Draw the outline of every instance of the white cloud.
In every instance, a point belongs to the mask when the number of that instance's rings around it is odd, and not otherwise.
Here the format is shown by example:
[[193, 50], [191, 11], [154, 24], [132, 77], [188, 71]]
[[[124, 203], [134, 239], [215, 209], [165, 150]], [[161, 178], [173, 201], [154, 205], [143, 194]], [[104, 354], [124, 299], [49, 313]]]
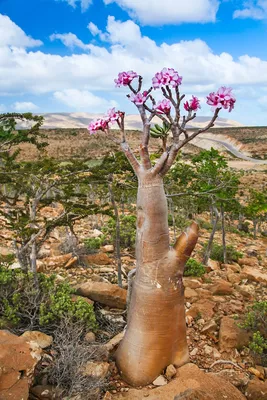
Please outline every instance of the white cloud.
[[30, 47], [34, 47], [42, 45], [42, 42], [39, 40], [35, 40], [25, 34], [25, 32], [18, 26], [7, 16], [0, 14], [0, 46], [10, 46], [25, 47], [23, 48]]
[[[124, 97], [127, 92], [126, 88], [114, 89], [114, 79], [120, 71], [132, 69], [144, 76], [144, 86], [148, 87], [154, 74], [165, 66], [177, 69], [184, 78], [181, 90], [187, 94], [196, 94], [202, 97], [222, 85], [233, 86], [238, 98], [235, 114], [242, 121], [239, 115], [258, 117], [260, 108], [256, 101], [266, 94], [267, 82], [267, 61], [246, 54], [235, 59], [228, 53], [215, 54], [203, 40], [181, 41], [170, 45], [163, 43], [159, 45], [147, 36], [143, 36], [139, 26], [132, 21], [119, 22], [113, 17], [109, 17], [105, 33], [101, 31], [105, 38], [105, 46], [85, 44], [74, 34], [55, 34], [54, 39], [59, 38], [68, 46], [79, 46], [85, 53], [66, 56], [44, 53], [40, 51], [30, 51], [20, 47], [0, 45], [0, 90], [2, 97], [6, 94], [16, 96], [21, 95], [29, 96], [42, 94], [50, 98], [51, 94], [56, 93], [55, 98], [65, 104], [78, 110], [91, 108], [102, 109], [103, 98], [113, 98], [119, 103], [121, 108], [131, 112], [135, 112], [134, 106]], [[250, 102], [250, 107], [258, 107], [253, 111], [245, 113], [244, 102]], [[246, 88], [255, 93], [255, 101], [251, 101], [250, 95], [246, 93]], [[108, 100], [104, 107], [112, 105]], [[241, 107], [238, 115], [238, 107]]]
[[90, 22], [87, 27], [92, 35], [95, 36], [99, 36], [102, 41], [106, 41], [108, 40], [108, 36], [107, 33], [103, 33], [93, 22]]
[[76, 47], [80, 48], [84, 50], [89, 49], [88, 45], [84, 44], [76, 35], [72, 33], [60, 34], [55, 34], [55, 33], [49, 36], [51, 41], [58, 40], [62, 41], [62, 42], [65, 46], [70, 48], [72, 49]]
[[96, 113], [101, 112], [105, 112], [108, 108], [113, 107], [117, 107], [117, 103], [114, 101], [108, 101], [101, 97], [97, 96], [87, 90], [67, 89], [62, 91], [58, 91], [54, 93], [54, 98], [69, 107], [73, 110], [85, 110], [88, 112]]
[[18, 112], [29, 112], [36, 111], [39, 107], [34, 104], [35, 103], [29, 102], [15, 102], [12, 106], [13, 109]]
[[74, 8], [76, 8], [77, 3], [80, 3], [82, 12], [85, 12], [89, 7], [92, 4], [93, 0], [61, 0], [66, 2], [71, 6]]
[[250, 18], [258, 20], [266, 19], [267, 17], [267, 0], [252, 0], [248, 1], [243, 2], [243, 8], [241, 9], [235, 10], [234, 14], [233, 15], [234, 18]]
[[219, 5], [219, 0], [198, 0], [194, 1], [174, 0], [164, 0], [164, 2], [157, 0], [104, 0], [105, 4], [117, 3], [121, 7], [127, 11], [134, 18], [141, 22], [142, 24], [153, 25], [176, 24], [186, 22], [198, 22], [202, 23], [207, 22], [214, 22], [216, 19], [216, 15]]

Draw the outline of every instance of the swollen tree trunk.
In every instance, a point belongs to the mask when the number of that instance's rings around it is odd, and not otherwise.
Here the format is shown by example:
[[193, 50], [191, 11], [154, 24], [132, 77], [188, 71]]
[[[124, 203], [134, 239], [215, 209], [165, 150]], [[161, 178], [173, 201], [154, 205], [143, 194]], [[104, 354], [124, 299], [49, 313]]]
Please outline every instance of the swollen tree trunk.
[[139, 175], [139, 184], [137, 201], [136, 276], [133, 285], [128, 317], [127, 330], [116, 354], [117, 364], [123, 378], [133, 386], [142, 386], [150, 383], [161, 373], [164, 368], [170, 364], [179, 366], [189, 361], [189, 356], [186, 338], [186, 330], [184, 300], [184, 288], [182, 280], [185, 264], [195, 246], [198, 236], [198, 226], [194, 222], [186, 233], [182, 233], [172, 249], [169, 238], [167, 202], [163, 186], [162, 178], [158, 175], [154, 176], [147, 171]]
[[[113, 206], [116, 224], [116, 228], [115, 247], [117, 263], [118, 280], [118, 284], [121, 288], [122, 286], [122, 267], [121, 256], [121, 252], [120, 241], [121, 243], [120, 234], [120, 222], [118, 209], [112, 188], [112, 185], [109, 181], [108, 186], [109, 192], [111, 200], [112, 206]], [[112, 182], [112, 175], [110, 178]]]
[[225, 217], [224, 208], [223, 204], [221, 204], [221, 214], [222, 232], [222, 237], [223, 255], [223, 260], [226, 265], [227, 262], [227, 256], [226, 239], [225, 221]]
[[219, 213], [215, 205], [214, 204], [212, 208], [215, 216], [213, 223], [213, 227], [212, 230], [205, 253], [203, 260], [203, 264], [206, 265], [207, 265], [210, 255], [212, 247], [212, 245], [216, 231], [217, 226], [219, 218]]

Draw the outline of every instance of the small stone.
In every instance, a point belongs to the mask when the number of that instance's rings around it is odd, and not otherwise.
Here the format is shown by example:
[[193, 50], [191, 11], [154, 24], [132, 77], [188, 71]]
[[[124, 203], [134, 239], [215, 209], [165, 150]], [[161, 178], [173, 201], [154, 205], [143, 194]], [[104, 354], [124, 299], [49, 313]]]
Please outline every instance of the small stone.
[[251, 367], [247, 370], [251, 373], [257, 377], [262, 380], [264, 380], [264, 374], [261, 372], [263, 371], [261, 371], [256, 368]]
[[210, 320], [212, 321], [207, 322], [203, 327], [201, 331], [203, 333], [208, 333], [216, 331], [218, 327], [215, 321], [214, 320]]
[[95, 342], [96, 338], [95, 334], [93, 332], [89, 332], [87, 333], [86, 334], [84, 340], [88, 343], [90, 343]]
[[104, 379], [106, 376], [108, 372], [109, 368], [109, 363], [105, 362], [87, 362], [84, 368], [83, 369], [83, 375], [86, 376], [99, 379]]
[[170, 380], [175, 376], [177, 371], [175, 367], [174, 368], [174, 364], [173, 366], [172, 364], [168, 366], [166, 370], [165, 375], [168, 380]]
[[156, 386], [163, 386], [167, 384], [168, 382], [166, 378], [162, 375], [161, 375], [153, 381], [153, 385]]
[[191, 356], [196, 356], [198, 353], [198, 348], [194, 348], [190, 353]]

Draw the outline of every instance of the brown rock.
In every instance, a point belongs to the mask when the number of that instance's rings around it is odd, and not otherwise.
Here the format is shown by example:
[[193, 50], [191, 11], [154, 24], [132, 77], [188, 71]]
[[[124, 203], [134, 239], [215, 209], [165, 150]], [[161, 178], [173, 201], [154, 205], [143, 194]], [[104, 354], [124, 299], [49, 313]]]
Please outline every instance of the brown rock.
[[210, 289], [213, 295], [230, 295], [233, 293], [233, 289], [231, 284], [228, 282], [224, 280], [220, 280], [213, 285], [212, 285]]
[[44, 258], [41, 260], [37, 260], [37, 269], [38, 271], [42, 271], [54, 269], [61, 267], [64, 267], [72, 258], [72, 253], [68, 253], [63, 255], [45, 258]]
[[169, 365], [166, 369], [165, 375], [168, 380], [170, 380], [175, 376], [177, 371], [175, 367], [173, 366], [175, 365], [170, 364], [172, 365]]
[[210, 267], [212, 271], [216, 271], [220, 270], [220, 262], [219, 262], [215, 260], [209, 259], [208, 262], [208, 267]]
[[176, 396], [175, 396], [174, 400], [214, 400], [214, 397], [201, 390], [195, 389], [189, 389], [184, 392]]
[[262, 380], [264, 380], [264, 371], [260, 370], [257, 368], [250, 367], [248, 370], [250, 373], [254, 375], [258, 378]]
[[84, 339], [87, 343], [91, 343], [95, 342], [96, 338], [95, 334], [92, 332], [87, 332]]
[[7, 331], [0, 331], [0, 400], [24, 400], [28, 399], [29, 390], [29, 386], [32, 382], [33, 375], [35, 367], [40, 359], [42, 350], [33, 342], [27, 343], [25, 338], [16, 336]]
[[248, 400], [266, 400], [267, 398], [267, 381], [263, 382], [257, 379], [253, 379], [253, 380], [249, 382], [245, 393]]
[[226, 316], [222, 318], [220, 327], [219, 338], [219, 345], [221, 351], [228, 351], [234, 348], [240, 349], [244, 346], [248, 345], [249, 341], [249, 335], [246, 331], [239, 328], [237, 324], [238, 322], [229, 317]]
[[206, 299], [204, 300], [199, 300], [195, 303], [193, 305], [186, 314], [187, 316], [191, 316], [194, 318], [200, 316], [206, 320], [208, 320], [213, 317], [214, 313], [214, 308], [216, 304], [216, 303]]
[[185, 298], [186, 299], [196, 299], [198, 298], [198, 294], [195, 290], [188, 287], [185, 288], [185, 294], [184, 292]]
[[87, 362], [85, 366], [83, 368], [83, 375], [97, 379], [103, 379], [107, 376], [109, 368], [109, 363], [105, 362]]
[[30, 390], [30, 393], [37, 397], [38, 399], [43, 400], [52, 400], [56, 398], [56, 395], [55, 390], [52, 386], [48, 385], [38, 385], [34, 387], [33, 386]]
[[109, 352], [110, 352], [116, 348], [119, 344], [123, 338], [125, 334], [125, 331], [122, 331], [114, 337], [107, 343], [106, 342], [105, 346]]
[[242, 278], [241, 274], [233, 273], [229, 273], [228, 275], [227, 273], [227, 278], [229, 282], [233, 284], [236, 283], [237, 283], [237, 284], [241, 282]]
[[[126, 393], [120, 393], [112, 397], [115, 400], [121, 400], [125, 399], [130, 400], [143, 400], [147, 398], [150, 400], [174, 400], [175, 396], [181, 395], [188, 390], [191, 390], [193, 394], [199, 391], [201, 396], [204, 392], [206, 397], [195, 398], [198, 400], [221, 400], [225, 399], [232, 400], [245, 400], [245, 398], [241, 392], [228, 382], [216, 376], [210, 374], [206, 374], [202, 371], [194, 364], [190, 363], [185, 365], [177, 370], [176, 378], [171, 381], [167, 385], [151, 390], [145, 388], [141, 390], [131, 389]], [[191, 400], [191, 398], [185, 397], [186, 398], [181, 397], [181, 400]]]
[[211, 320], [207, 322], [203, 327], [201, 331], [201, 333], [207, 334], [206, 333], [214, 332], [216, 331], [218, 327], [215, 321], [213, 320]]
[[123, 289], [116, 285], [108, 283], [100, 282], [86, 282], [77, 288], [77, 294], [87, 297], [90, 299], [111, 307], [123, 309], [126, 308], [126, 304], [127, 290]]
[[112, 245], [106, 245], [101, 248], [103, 251], [103, 252], [107, 253], [111, 253], [114, 252], [114, 246]]
[[185, 277], [183, 280], [183, 281], [185, 288], [187, 288], [196, 289], [201, 287], [201, 283], [196, 279], [192, 279], [192, 278]]
[[47, 335], [44, 333], [37, 331], [26, 331], [20, 336], [25, 338], [27, 342], [35, 342], [40, 348], [44, 349], [52, 345], [53, 340], [52, 336]]
[[267, 273], [265, 273], [259, 269], [257, 268], [249, 267], [245, 267], [242, 272], [241, 274], [243, 279], [245, 278], [251, 281], [257, 282], [261, 282], [265, 284], [267, 284]]
[[249, 375], [242, 371], [237, 371], [233, 369], [224, 369], [217, 373], [213, 373], [212, 375], [220, 377], [226, 380], [236, 387], [239, 388], [241, 388], [247, 385], [249, 381]]
[[106, 253], [99, 253], [95, 254], [87, 255], [81, 257], [81, 261], [87, 265], [87, 266], [98, 265], [108, 265], [112, 264], [112, 260], [110, 259]]
[[238, 260], [238, 264], [241, 266], [249, 266], [254, 267], [259, 265], [258, 260], [256, 257], [246, 257], [242, 258]]

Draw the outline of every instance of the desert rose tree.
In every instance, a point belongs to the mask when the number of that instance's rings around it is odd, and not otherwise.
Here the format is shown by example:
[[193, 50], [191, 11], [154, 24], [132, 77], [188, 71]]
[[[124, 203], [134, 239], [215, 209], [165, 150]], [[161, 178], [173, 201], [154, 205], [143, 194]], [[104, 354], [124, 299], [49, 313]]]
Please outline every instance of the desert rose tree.
[[[174, 246], [170, 247], [167, 204], [163, 180], [174, 162], [179, 150], [193, 139], [213, 126], [222, 108], [232, 111], [235, 101], [231, 89], [223, 87], [207, 96], [207, 103], [213, 107], [213, 115], [209, 123], [204, 128], [189, 132], [186, 128], [187, 123], [195, 118], [200, 105], [199, 99], [194, 96], [182, 105], [187, 115], [181, 115], [182, 103], [185, 96], [180, 94], [179, 88], [183, 79], [173, 68], [165, 68], [152, 79], [152, 86], [143, 92], [143, 78], [133, 71], [121, 72], [115, 82], [117, 86], [128, 86], [131, 93], [127, 96], [137, 107], [142, 121], [143, 127], [139, 152], [140, 158], [136, 158], [127, 141], [124, 128], [124, 113], [113, 109], [109, 110], [106, 116], [91, 123], [89, 129], [91, 133], [101, 130], [110, 135], [110, 125], [116, 121], [121, 133], [120, 145], [135, 172], [139, 183], [137, 199], [136, 269], [128, 316], [127, 330], [116, 354], [117, 365], [124, 379], [134, 386], [142, 386], [152, 382], [167, 365], [172, 364], [178, 367], [189, 361], [189, 356], [186, 338], [186, 325], [185, 321], [183, 275], [185, 264], [194, 248], [198, 238], [198, 225], [193, 222], [187, 230], [179, 236]], [[149, 152], [150, 125], [156, 116], [169, 125], [172, 135], [172, 142], [153, 167], [151, 164]], [[163, 96], [162, 101], [156, 102], [152, 92], [159, 88]]]

